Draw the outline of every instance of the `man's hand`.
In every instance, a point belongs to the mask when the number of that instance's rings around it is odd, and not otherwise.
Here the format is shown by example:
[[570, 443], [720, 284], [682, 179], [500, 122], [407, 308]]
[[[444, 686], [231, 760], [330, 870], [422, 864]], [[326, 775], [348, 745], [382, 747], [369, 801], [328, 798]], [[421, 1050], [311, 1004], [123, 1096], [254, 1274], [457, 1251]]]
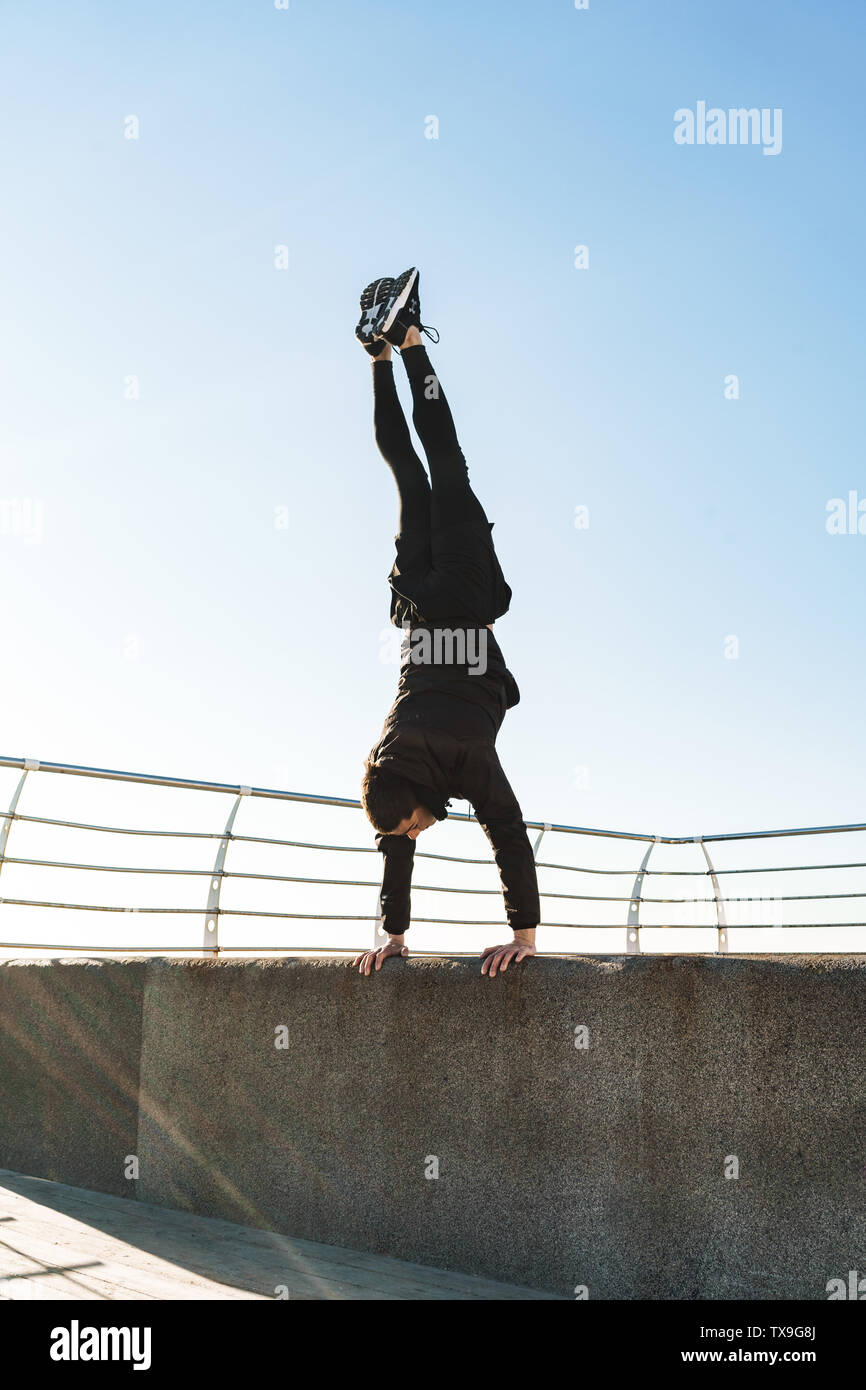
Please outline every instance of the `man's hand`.
[[527, 929], [523, 931], [515, 931], [514, 940], [506, 945], [487, 947], [482, 953], [481, 975], [489, 974], [491, 978], [496, 976], [498, 970], [505, 971], [512, 960], [519, 962], [525, 958], [536, 954], [535, 940], [535, 929]]
[[391, 940], [385, 946], [363, 952], [354, 958], [352, 965], [359, 967], [359, 973], [369, 976], [375, 962], [375, 970], [379, 971], [384, 960], [390, 956], [399, 955], [407, 958], [409, 954], [408, 949], [401, 941]]

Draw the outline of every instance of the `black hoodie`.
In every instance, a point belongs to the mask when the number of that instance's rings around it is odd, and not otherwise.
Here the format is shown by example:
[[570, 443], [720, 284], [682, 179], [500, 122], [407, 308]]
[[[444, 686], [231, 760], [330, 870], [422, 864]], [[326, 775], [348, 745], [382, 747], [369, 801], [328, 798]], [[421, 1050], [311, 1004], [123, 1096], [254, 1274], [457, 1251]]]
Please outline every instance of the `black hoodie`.
[[[453, 642], [450, 653], [470, 660], [426, 663], [411, 658], [423, 654], [423, 642], [416, 643], [415, 634], [437, 630], [414, 628], [405, 642], [398, 694], [368, 762], [404, 776], [414, 787], [419, 802], [440, 820], [447, 818], [450, 797], [469, 800], [491, 844], [501, 877], [507, 920], [512, 929], [537, 926], [539, 919], [539, 900], [534, 860], [519, 805], [499, 761], [494, 742], [507, 709], [518, 703], [521, 695], [490, 629], [464, 629], [466, 643]], [[383, 929], [393, 935], [403, 934], [410, 924], [410, 892], [415, 843], [409, 836], [378, 833], [375, 841], [384, 858], [381, 901]], [[439, 647], [439, 656], [449, 653], [447, 638]]]

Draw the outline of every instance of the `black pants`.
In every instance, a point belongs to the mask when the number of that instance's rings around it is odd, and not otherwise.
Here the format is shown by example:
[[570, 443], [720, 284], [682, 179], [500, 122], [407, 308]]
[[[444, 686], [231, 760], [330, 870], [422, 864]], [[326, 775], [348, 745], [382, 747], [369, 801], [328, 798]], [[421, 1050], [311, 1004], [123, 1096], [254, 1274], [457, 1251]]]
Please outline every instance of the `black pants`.
[[512, 595], [500, 568], [491, 536], [492, 526], [470, 484], [466, 461], [460, 448], [450, 408], [423, 344], [404, 349], [402, 355], [411, 387], [413, 403], [412, 419], [427, 457], [430, 480], [414, 448], [397, 393], [392, 361], [373, 362], [375, 440], [395, 479], [400, 497], [399, 531], [395, 538], [397, 556], [388, 580], [392, 590], [391, 621], [398, 626], [453, 621], [486, 626], [507, 612]]

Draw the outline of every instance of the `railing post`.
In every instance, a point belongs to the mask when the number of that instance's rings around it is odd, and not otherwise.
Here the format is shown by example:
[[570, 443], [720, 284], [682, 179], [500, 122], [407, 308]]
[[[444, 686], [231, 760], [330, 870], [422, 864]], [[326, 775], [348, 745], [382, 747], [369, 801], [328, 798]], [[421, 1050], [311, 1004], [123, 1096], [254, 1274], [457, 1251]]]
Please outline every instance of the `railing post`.
[[545, 833], [551, 829], [551, 823], [544, 823], [537, 836], [533, 848], [533, 860], [536, 862], [542, 839]]
[[536, 862], [543, 835], [552, 828], [551, 823], [545, 823], [539, 833], [535, 841], [533, 848], [533, 858]]
[[227, 850], [235, 818], [243, 797], [251, 794], [251, 787], [240, 786], [223, 832], [209, 884], [203, 944], [203, 953], [219, 955], [219, 919], [221, 887]]
[[382, 924], [382, 912], [381, 889], [379, 889], [377, 897], [377, 917], [374, 919], [372, 949], [377, 951], [384, 943], [385, 934]]
[[728, 933], [724, 903], [721, 893], [716, 873], [708, 850], [702, 837], [695, 837], [695, 842], [700, 844], [706, 861], [713, 888], [717, 920], [717, 954], [728, 954]]
[[17, 805], [29, 771], [39, 770], [39, 760], [25, 759], [25, 766], [16, 788], [7, 812], [2, 814], [3, 823], [0, 829], [0, 871], [2, 871], [6, 848]]
[[655, 837], [647, 849], [634, 881], [627, 917], [627, 944], [626, 949], [628, 954], [641, 954], [641, 949], [639, 933], [640, 928], [639, 915], [639, 910], [643, 883], [651, 853], [655, 847], [660, 841], [660, 837]]

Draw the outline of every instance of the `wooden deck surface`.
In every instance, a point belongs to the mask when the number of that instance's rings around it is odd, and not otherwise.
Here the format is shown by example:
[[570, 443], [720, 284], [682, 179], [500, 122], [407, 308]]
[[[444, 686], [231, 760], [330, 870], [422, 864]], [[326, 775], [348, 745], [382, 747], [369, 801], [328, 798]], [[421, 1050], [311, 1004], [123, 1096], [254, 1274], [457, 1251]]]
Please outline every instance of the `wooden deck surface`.
[[308, 1300], [549, 1300], [553, 1295], [466, 1275], [295, 1238], [0, 1170], [0, 1300], [245, 1300], [285, 1298]]

